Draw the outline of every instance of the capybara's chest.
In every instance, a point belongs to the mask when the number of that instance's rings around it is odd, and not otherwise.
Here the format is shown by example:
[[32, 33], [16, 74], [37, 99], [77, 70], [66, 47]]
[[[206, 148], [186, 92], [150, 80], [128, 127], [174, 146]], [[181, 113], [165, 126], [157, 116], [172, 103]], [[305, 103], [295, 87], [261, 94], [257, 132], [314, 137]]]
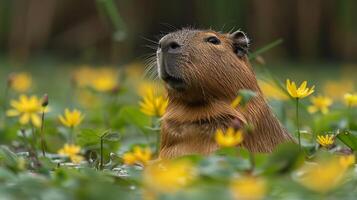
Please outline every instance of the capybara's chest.
[[162, 140], [162, 147], [161, 151], [160, 156], [164, 158], [168, 158], [180, 156], [190, 154], [200, 154], [207, 155], [218, 149], [218, 147], [214, 139], [217, 128], [225, 128], [224, 123], [214, 123], [202, 122], [178, 124], [174, 122], [168, 121], [163, 121], [162, 127], [163, 131]]

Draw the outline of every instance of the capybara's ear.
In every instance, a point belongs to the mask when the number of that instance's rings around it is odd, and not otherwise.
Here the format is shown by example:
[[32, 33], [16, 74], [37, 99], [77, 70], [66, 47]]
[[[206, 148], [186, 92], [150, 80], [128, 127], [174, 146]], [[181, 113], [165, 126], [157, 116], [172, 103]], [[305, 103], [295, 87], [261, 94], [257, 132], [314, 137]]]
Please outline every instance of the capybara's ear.
[[242, 57], [248, 53], [249, 47], [249, 40], [245, 33], [239, 30], [232, 33], [230, 35], [231, 40], [232, 38], [234, 51], [239, 57]]

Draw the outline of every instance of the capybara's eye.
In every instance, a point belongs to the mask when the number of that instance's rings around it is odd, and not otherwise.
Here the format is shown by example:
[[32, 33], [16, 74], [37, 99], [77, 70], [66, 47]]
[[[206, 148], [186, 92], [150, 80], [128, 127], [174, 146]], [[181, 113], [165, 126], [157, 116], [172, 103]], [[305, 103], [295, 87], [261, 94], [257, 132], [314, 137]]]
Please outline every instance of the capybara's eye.
[[206, 41], [213, 44], [217, 45], [220, 44], [220, 40], [216, 37], [215, 36], [211, 36], [211, 37], [206, 38]]

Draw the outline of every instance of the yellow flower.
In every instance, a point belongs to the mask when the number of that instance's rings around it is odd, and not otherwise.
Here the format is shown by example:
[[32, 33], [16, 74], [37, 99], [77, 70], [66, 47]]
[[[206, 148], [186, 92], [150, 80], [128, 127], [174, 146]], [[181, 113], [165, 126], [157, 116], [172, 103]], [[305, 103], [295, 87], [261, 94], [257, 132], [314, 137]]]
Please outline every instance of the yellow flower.
[[8, 110], [6, 114], [6, 115], [10, 117], [19, 116], [19, 122], [24, 125], [30, 123], [30, 122], [35, 126], [40, 127], [41, 123], [41, 120], [39, 116], [42, 110], [42, 103], [40, 99], [36, 96], [33, 96], [29, 97], [25, 95], [21, 95], [18, 101], [14, 100], [11, 100], [10, 104], [12, 108], [12, 109]]
[[279, 88], [276, 83], [275, 83], [272, 81], [265, 81], [259, 80], [258, 83], [263, 93], [266, 97], [271, 99], [282, 100], [282, 101], [287, 100], [289, 99], [288, 95], [283, 91], [282, 92], [282, 88]]
[[80, 89], [81, 90], [77, 90], [76, 97], [80, 105], [86, 108], [91, 109], [97, 108], [99, 107], [101, 102], [99, 101], [101, 100], [99, 96], [94, 94], [92, 91], [88, 90]]
[[191, 162], [184, 160], [170, 161], [166, 160], [168, 161], [163, 161], [150, 165], [145, 168], [143, 177], [144, 181], [144, 184], [146, 188], [156, 192], [163, 193], [174, 193], [178, 191], [182, 188], [190, 184], [194, 180], [196, 173], [195, 169]]
[[114, 89], [117, 85], [118, 70], [108, 67], [96, 68], [92, 68], [88, 66], [83, 66], [73, 72], [73, 79], [78, 87], [91, 87], [96, 90], [100, 92], [106, 92]]
[[108, 92], [114, 90], [115, 87], [117, 87], [117, 82], [116, 77], [110, 76], [104, 77], [106, 76], [101, 76], [103, 77], [98, 77], [93, 80], [92, 82], [92, 86], [96, 91], [103, 92]]
[[311, 113], [314, 113], [318, 111], [321, 111], [321, 113], [325, 114], [329, 112], [329, 108], [332, 104], [333, 102], [331, 98], [322, 96], [317, 96], [319, 97], [312, 97], [311, 99], [312, 105], [308, 107], [308, 111]]
[[316, 140], [320, 145], [324, 147], [328, 147], [334, 143], [334, 136], [332, 135], [318, 135]]
[[314, 87], [313, 85], [310, 89], [308, 88], [307, 87], [307, 81], [304, 81], [297, 89], [295, 82], [290, 82], [289, 78], [288, 80], [287, 78], [286, 84], [287, 90], [291, 97], [300, 99], [308, 96], [314, 92]]
[[151, 160], [152, 154], [152, 153], [149, 147], [143, 148], [142, 148], [138, 146], [136, 146], [135, 148], [134, 146], [133, 153], [134, 155], [137, 159], [138, 160], [145, 165], [146, 164]]
[[128, 152], [123, 155], [123, 160], [124, 164], [129, 165], [133, 165], [137, 162], [137, 158], [135, 156], [132, 152]]
[[357, 93], [346, 93], [344, 96], [344, 100], [346, 105], [349, 107], [356, 107], [357, 105]]
[[73, 163], [77, 164], [84, 160], [84, 157], [80, 155], [74, 155], [68, 158], [70, 158], [70, 159]]
[[266, 183], [263, 179], [256, 177], [249, 176], [245, 176], [233, 181], [231, 185], [231, 191], [234, 198], [234, 199], [239, 200], [259, 200], [264, 198], [266, 194]]
[[299, 171], [300, 175], [297, 180], [301, 184], [307, 188], [316, 192], [325, 193], [339, 186], [343, 179], [346, 171], [346, 169], [342, 167], [337, 159], [333, 157], [333, 159], [326, 161], [316, 163], [312, 164], [307, 164], [302, 167]]
[[238, 95], [240, 96], [238, 96], [232, 101], [231, 105], [233, 108], [237, 108], [237, 107], [240, 103], [242, 99], [242, 96]]
[[63, 148], [58, 151], [58, 154], [65, 156], [68, 156], [73, 163], [78, 163], [82, 161], [83, 159], [84, 158], [80, 155], [79, 154], [81, 149], [79, 148], [81, 147], [73, 144], [65, 144]]
[[14, 90], [18, 92], [24, 92], [28, 91], [32, 84], [32, 79], [30, 75], [26, 73], [18, 73], [16, 74], [11, 74], [9, 78], [10, 80], [10, 87]]
[[243, 133], [241, 130], [235, 131], [234, 128], [230, 127], [229, 127], [225, 133], [220, 129], [217, 130], [215, 135], [215, 139], [218, 145], [222, 147], [233, 147], [239, 144], [243, 141]]
[[76, 109], [75, 109], [71, 111], [69, 109], [65, 109], [65, 112], [63, 116], [61, 115], [59, 115], [59, 119], [63, 125], [67, 126], [72, 128], [78, 126], [80, 124], [84, 117], [81, 112]]
[[341, 156], [340, 155], [339, 161], [341, 166], [345, 168], [347, 168], [355, 164], [355, 157], [352, 153], [351, 155]]
[[149, 92], [154, 90], [157, 95], [161, 95], [164, 94], [164, 87], [163, 89], [162, 84], [152, 81], [144, 80], [145, 81], [140, 81], [140, 82], [137, 86], [136, 90], [137, 90], [138, 95], [143, 96], [144, 96]]
[[330, 80], [325, 82], [323, 88], [323, 92], [324, 94], [337, 100], [338, 98], [339, 100], [343, 99], [344, 94], [354, 90], [354, 83], [352, 80], [348, 80], [344, 79], [343, 80], [333, 81]]
[[152, 157], [152, 153], [149, 147], [143, 148], [139, 146], [135, 146], [132, 152], [128, 152], [123, 155], [123, 159], [124, 163], [128, 165], [139, 164], [145, 165], [150, 161]]
[[82, 66], [72, 72], [72, 78], [76, 85], [76, 86], [83, 87], [90, 86], [91, 81], [92, 81], [95, 76], [95, 70], [92, 68], [88, 66]]
[[160, 117], [165, 113], [168, 103], [168, 100], [161, 95], [159, 96], [154, 95], [154, 91], [151, 89], [149, 89], [143, 99], [139, 104], [140, 106], [140, 110], [144, 113], [149, 116], [153, 116]]

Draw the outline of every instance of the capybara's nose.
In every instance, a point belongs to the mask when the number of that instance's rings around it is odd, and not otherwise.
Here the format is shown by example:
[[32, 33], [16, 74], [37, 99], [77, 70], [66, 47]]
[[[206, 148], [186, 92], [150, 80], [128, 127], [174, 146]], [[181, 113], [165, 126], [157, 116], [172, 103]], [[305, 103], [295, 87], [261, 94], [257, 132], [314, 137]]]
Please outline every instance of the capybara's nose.
[[164, 36], [159, 42], [159, 48], [161, 48], [162, 52], [165, 53], [176, 54], [181, 52], [181, 45], [176, 41], [170, 38], [165, 38]]

